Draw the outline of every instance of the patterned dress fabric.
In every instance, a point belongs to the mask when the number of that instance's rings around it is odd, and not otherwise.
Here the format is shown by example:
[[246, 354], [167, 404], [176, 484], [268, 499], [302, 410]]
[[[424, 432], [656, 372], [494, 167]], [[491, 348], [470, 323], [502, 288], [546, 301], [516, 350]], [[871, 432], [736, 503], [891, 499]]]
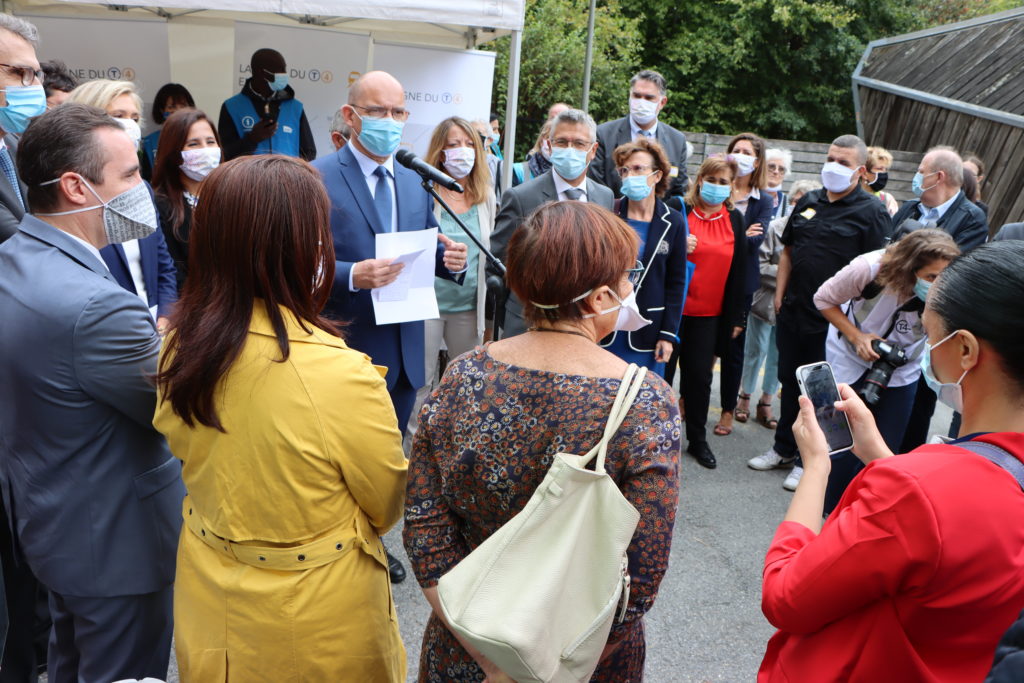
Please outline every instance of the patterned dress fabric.
[[[403, 540], [419, 585], [429, 587], [524, 507], [545, 475], [557, 451], [583, 455], [600, 440], [620, 380], [563, 374], [508, 365], [492, 358], [484, 345], [454, 360], [433, 395], [425, 402], [411, 455]], [[673, 392], [661, 377], [648, 373], [637, 399], [608, 450], [605, 469], [642, 516], [628, 550], [631, 589], [625, 620], [614, 625], [608, 641], [619, 646], [599, 667], [591, 680], [621, 683], [642, 681], [645, 650], [642, 617], [652, 606], [667, 566], [678, 498], [680, 438], [679, 414]], [[484, 681], [485, 675], [438, 618], [432, 615], [424, 633], [419, 669], [420, 682]]]

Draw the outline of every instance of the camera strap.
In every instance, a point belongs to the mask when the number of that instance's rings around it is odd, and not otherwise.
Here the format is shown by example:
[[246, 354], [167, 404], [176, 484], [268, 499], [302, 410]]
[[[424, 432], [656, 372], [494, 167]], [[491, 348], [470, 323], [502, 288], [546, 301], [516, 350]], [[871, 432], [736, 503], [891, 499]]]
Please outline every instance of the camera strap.
[[894, 313], [889, 326], [885, 332], [881, 337], [886, 340], [894, 329], [900, 314], [904, 312], [915, 312], [919, 313], [923, 312], [924, 304], [916, 295], [897, 309]]
[[954, 445], [983, 457], [1001, 467], [1014, 477], [1018, 484], [1024, 489], [1024, 465], [1015, 457], [1003, 448], [990, 443], [972, 440], [959, 443]]

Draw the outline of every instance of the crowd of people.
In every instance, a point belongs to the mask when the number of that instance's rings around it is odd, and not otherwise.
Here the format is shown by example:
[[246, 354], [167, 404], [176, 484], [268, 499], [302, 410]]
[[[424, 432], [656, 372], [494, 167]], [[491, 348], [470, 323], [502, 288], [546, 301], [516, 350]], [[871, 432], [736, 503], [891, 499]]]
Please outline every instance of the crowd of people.
[[[259, 49], [242, 90], [223, 103], [216, 126], [180, 83], [161, 87], [150, 112], [158, 129], [143, 138], [141, 93], [130, 81], [77, 81], [62, 64], [37, 60], [38, 31], [24, 20], [0, 13], [0, 171], [0, 480], [4, 504], [0, 532], [6, 626], [0, 681], [33, 681], [42, 658], [54, 683], [165, 677], [173, 644], [182, 681], [316, 680], [405, 681], [407, 662], [390, 585], [406, 578], [403, 562], [381, 537], [403, 518], [403, 550], [432, 613], [422, 636], [419, 681], [512, 681], [486, 649], [451, 620], [437, 584], [529, 506], [557, 456], [603, 445], [600, 461], [638, 520], [623, 561], [626, 589], [590, 669], [594, 681], [641, 681], [645, 662], [644, 618], [668, 569], [684, 451], [709, 470], [718, 466], [708, 429], [714, 368], [720, 368], [721, 414], [710, 434], [725, 438], [751, 418], [775, 433], [772, 448], [747, 462], [755, 470], [791, 468], [782, 486], [796, 493], [765, 557], [762, 609], [778, 631], [768, 644], [758, 680], [981, 680], [992, 667], [998, 641], [1024, 607], [1024, 534], [1011, 521], [1024, 514], [1024, 330], [1014, 312], [1024, 297], [1024, 230], [1009, 224], [992, 239], [982, 198], [985, 163], [943, 145], [926, 151], [912, 180], [915, 199], [902, 203], [885, 190], [894, 156], [849, 134], [835, 138], [821, 162], [820, 181], [792, 181], [793, 154], [744, 131], [688, 172], [685, 134], [659, 119], [669, 94], [662, 75], [643, 69], [628, 82], [628, 115], [601, 124], [566, 103], [554, 104], [527, 159], [513, 164], [511, 187], [502, 188], [501, 119], [445, 118], [433, 131], [424, 161], [462, 185], [434, 187], [449, 211], [422, 190], [420, 174], [395, 161], [409, 112], [401, 82], [379, 70], [354, 80], [330, 125], [331, 151], [320, 155], [280, 52]], [[402, 277], [403, 264], [376, 254], [378, 234], [438, 229], [432, 261], [439, 318], [377, 324], [373, 293]], [[829, 362], [856, 446], [833, 454], [797, 379], [798, 367]], [[956, 411], [949, 433], [928, 441], [936, 400]], [[646, 371], [632, 404], [620, 406], [620, 388], [638, 367]], [[995, 662], [1012, 681], [1014, 630]], [[629, 412], [613, 432], [604, 423], [620, 408]], [[534, 639], [554, 637], [539, 623]]]

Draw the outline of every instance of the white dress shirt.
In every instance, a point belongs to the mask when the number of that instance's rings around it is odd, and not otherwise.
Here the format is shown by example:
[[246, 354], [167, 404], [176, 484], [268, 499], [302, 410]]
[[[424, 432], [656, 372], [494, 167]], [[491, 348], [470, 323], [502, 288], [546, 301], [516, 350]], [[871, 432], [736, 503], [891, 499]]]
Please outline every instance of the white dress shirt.
[[[394, 232], [398, 230], [397, 221], [397, 194], [394, 179], [394, 161], [393, 156], [389, 156], [383, 163], [379, 163], [365, 154], [354, 143], [349, 146], [363, 174], [369, 191], [372, 197], [376, 196], [377, 187], [380, 179], [374, 174], [378, 166], [384, 166], [388, 173], [388, 180], [391, 191], [391, 225], [386, 226], [387, 232]], [[353, 292], [358, 291], [353, 282], [353, 269], [349, 269], [349, 289]]]
[[73, 234], [64, 232], [70, 237], [82, 245], [91, 253], [95, 256], [98, 262], [102, 265], [104, 269], [109, 270], [98, 249], [90, 243]]
[[137, 295], [138, 295], [149, 309], [155, 320], [157, 317], [157, 306], [149, 306], [148, 294], [146, 289], [144, 276], [141, 261], [141, 253], [138, 240], [131, 240], [121, 244], [124, 251], [127, 263]]
[[656, 119], [653, 125], [649, 130], [645, 131], [633, 120], [632, 116], [628, 117], [631, 133], [631, 137], [634, 141], [639, 137], [647, 137], [649, 133], [649, 138], [657, 142], [656, 134], [658, 125], [658, 121]]
[[921, 212], [921, 219], [924, 221], [936, 221], [940, 220], [960, 195], [962, 191], [959, 191], [948, 200], [939, 206], [930, 208], [921, 203], [918, 208]]
[[[565, 190], [576, 187], [570, 184], [552, 169], [552, 176], [558, 196], [558, 201], [564, 201], [570, 198], [565, 194]], [[583, 194], [579, 197], [578, 201], [588, 202], [586, 177], [584, 174], [584, 181], [576, 188], [582, 190]]]

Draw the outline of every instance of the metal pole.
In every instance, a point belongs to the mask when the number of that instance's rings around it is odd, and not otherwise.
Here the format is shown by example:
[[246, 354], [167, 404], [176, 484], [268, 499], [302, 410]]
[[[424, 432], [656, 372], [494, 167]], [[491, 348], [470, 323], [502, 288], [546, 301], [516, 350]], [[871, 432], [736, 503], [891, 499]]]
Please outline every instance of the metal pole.
[[513, 31], [511, 35], [509, 60], [508, 83], [505, 117], [506, 122], [504, 143], [504, 161], [502, 165], [502, 188], [510, 188], [512, 184], [513, 168], [515, 161], [515, 145], [518, 102], [520, 61], [522, 40], [522, 31]]
[[588, 31], [585, 58], [583, 88], [581, 107], [583, 111], [588, 111], [590, 86], [592, 63], [595, 26], [596, 0], [590, 0], [588, 23]]

